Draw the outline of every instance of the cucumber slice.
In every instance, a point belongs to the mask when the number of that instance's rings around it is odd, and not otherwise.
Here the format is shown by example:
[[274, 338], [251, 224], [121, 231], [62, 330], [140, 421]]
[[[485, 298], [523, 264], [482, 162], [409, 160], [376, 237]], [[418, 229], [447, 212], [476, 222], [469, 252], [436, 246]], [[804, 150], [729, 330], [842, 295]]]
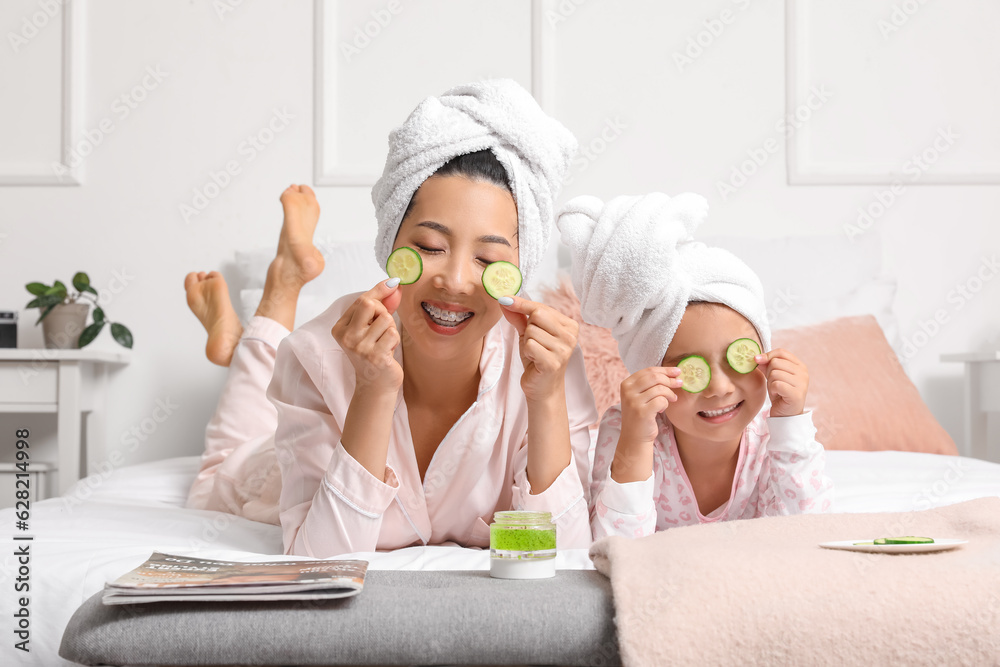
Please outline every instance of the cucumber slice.
[[726, 356], [728, 362], [733, 369], [742, 374], [746, 374], [754, 370], [758, 365], [754, 360], [755, 356], [761, 354], [760, 346], [752, 339], [746, 338], [742, 338], [735, 341], [728, 346]]
[[873, 543], [879, 545], [908, 544], [927, 544], [934, 543], [933, 538], [910, 536], [902, 536], [904, 537], [884, 538], [875, 539]]
[[703, 391], [709, 384], [711, 377], [711, 372], [710, 367], [705, 358], [699, 355], [690, 355], [678, 362], [677, 366], [681, 371], [682, 389], [692, 393], [697, 393]]
[[496, 299], [506, 296], [515, 296], [519, 291], [522, 284], [522, 276], [517, 266], [505, 261], [497, 261], [488, 265], [482, 275], [482, 283], [487, 293], [492, 297]]
[[414, 283], [418, 280], [422, 273], [422, 260], [418, 252], [412, 248], [404, 246], [396, 249], [389, 256], [386, 263], [386, 270], [390, 278], [400, 278], [400, 284], [406, 285]]

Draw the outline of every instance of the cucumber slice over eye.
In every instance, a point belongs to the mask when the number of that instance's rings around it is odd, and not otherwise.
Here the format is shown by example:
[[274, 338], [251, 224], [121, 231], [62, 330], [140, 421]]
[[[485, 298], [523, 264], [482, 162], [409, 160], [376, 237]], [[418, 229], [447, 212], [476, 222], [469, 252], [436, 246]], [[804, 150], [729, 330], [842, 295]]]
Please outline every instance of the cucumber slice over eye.
[[735, 341], [728, 346], [726, 354], [727, 360], [731, 367], [738, 372], [742, 374], [746, 374], [754, 370], [758, 365], [754, 360], [755, 356], [761, 354], [761, 349], [757, 342], [752, 339], [746, 338], [742, 338]]
[[710, 367], [705, 358], [700, 355], [691, 355], [682, 359], [677, 365], [681, 372], [682, 387], [681, 388], [691, 393], [697, 393], [703, 391], [709, 384], [711, 377], [711, 372]]
[[386, 270], [390, 278], [400, 278], [400, 284], [407, 285], [416, 282], [422, 274], [422, 260], [418, 252], [412, 248], [404, 246], [396, 249], [389, 256], [386, 263]]
[[902, 536], [904, 537], [882, 538], [874, 539], [874, 544], [878, 545], [909, 544], [927, 544], [934, 543], [934, 538], [911, 536]]
[[491, 297], [498, 299], [505, 296], [515, 296], [519, 291], [522, 284], [522, 276], [517, 266], [509, 262], [503, 261], [498, 261], [490, 264], [486, 267], [482, 275], [482, 283], [486, 291]]

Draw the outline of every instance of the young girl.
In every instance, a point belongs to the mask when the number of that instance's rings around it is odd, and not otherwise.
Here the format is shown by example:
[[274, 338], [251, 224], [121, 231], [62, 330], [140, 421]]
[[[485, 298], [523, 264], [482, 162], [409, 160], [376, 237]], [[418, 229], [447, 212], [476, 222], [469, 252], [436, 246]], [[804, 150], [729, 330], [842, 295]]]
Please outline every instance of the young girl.
[[[517, 296], [498, 302], [487, 295], [480, 280], [485, 266], [501, 259], [518, 265], [527, 278], [544, 253], [552, 217], [552, 202], [577, 144], [569, 132], [542, 112], [528, 93], [511, 81], [489, 81], [453, 89], [439, 98], [427, 98], [391, 136], [385, 172], [372, 191], [379, 225], [375, 259], [383, 266], [391, 250], [407, 245], [420, 253], [424, 272], [414, 284], [402, 286], [394, 279], [337, 300], [326, 312], [289, 335], [290, 320], [277, 322], [258, 311], [233, 352], [229, 379], [209, 429], [202, 471], [188, 504], [281, 522], [286, 553], [321, 557], [422, 544], [489, 545], [488, 524], [497, 509], [532, 509], [552, 512], [561, 546], [586, 547], [591, 540], [586, 498], [588, 427], [596, 415], [576, 338], [576, 323], [547, 306]], [[266, 285], [262, 307], [295, 302], [291, 291], [270, 296]], [[235, 327], [207, 321], [207, 329], [231, 341]], [[312, 246], [305, 234], [297, 235], [300, 255]]]
[[[824, 450], [816, 440], [811, 414], [804, 409], [808, 380], [807, 368], [788, 350], [770, 348], [770, 336], [759, 278], [731, 253], [693, 241], [691, 234], [707, 213], [707, 201], [695, 194], [671, 198], [658, 193], [640, 197], [619, 197], [605, 204], [591, 196], [570, 200], [557, 221], [563, 239], [572, 250], [573, 278], [585, 320], [611, 328], [630, 374], [621, 384], [621, 403], [608, 409], [602, 419], [596, 446], [590, 509], [594, 539], [610, 535], [640, 537], [675, 526], [776, 515], [830, 510], [833, 486], [824, 473]], [[709, 368], [701, 384], [684, 389], [678, 362], [697, 354]], [[752, 339], [762, 352], [745, 365], [728, 361], [727, 348], [740, 339]]]

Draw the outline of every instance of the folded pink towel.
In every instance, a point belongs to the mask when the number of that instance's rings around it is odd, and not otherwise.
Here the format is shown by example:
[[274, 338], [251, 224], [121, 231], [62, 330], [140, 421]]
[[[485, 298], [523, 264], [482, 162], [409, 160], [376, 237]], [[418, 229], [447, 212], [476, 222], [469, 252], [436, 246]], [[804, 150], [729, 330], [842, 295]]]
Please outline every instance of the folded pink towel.
[[[1000, 665], [1000, 498], [990, 497], [921, 512], [782, 516], [678, 528], [635, 540], [612, 536], [596, 542], [589, 551], [597, 569], [611, 579], [621, 660], [625, 666], [680, 664], [717, 665], [888, 665]], [[819, 548], [821, 542], [903, 535], [967, 539], [969, 543], [949, 551], [904, 555], [870, 554]]]

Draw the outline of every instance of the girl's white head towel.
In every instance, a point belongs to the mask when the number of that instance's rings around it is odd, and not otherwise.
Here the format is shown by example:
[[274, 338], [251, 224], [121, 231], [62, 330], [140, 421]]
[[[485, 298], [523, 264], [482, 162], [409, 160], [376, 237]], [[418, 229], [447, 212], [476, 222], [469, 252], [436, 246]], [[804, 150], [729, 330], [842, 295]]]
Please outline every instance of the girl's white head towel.
[[687, 193], [672, 197], [659, 193], [618, 197], [606, 202], [591, 196], [577, 197], [567, 202], [556, 221], [563, 241], [571, 250], [573, 284], [581, 302], [583, 320], [610, 329], [619, 345], [620, 354], [630, 373], [660, 364], [690, 301], [705, 301], [724, 304], [746, 317], [756, 328], [765, 352], [770, 349], [770, 332], [760, 279], [745, 263], [727, 251], [694, 240], [693, 233], [707, 216], [708, 204], [703, 196]]
[[577, 141], [571, 132], [541, 109], [530, 93], [512, 79], [482, 81], [452, 88], [439, 97], [429, 97], [420, 103], [403, 124], [390, 132], [388, 153], [383, 174], [371, 191], [378, 223], [375, 251], [377, 261], [384, 266], [392, 247], [404, 213], [414, 193], [427, 178], [454, 157], [486, 149], [493, 152], [508, 174], [518, 211], [519, 267], [526, 280], [544, 256], [549, 242], [554, 212], [554, 202], [577, 146]]

